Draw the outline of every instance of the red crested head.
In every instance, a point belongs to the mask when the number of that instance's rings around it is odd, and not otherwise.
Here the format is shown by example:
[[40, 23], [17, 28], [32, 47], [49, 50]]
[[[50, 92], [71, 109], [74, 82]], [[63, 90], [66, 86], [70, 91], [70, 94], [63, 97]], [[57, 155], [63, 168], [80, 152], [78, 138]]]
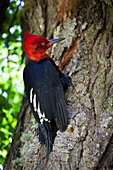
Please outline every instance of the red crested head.
[[25, 34], [24, 41], [24, 47], [27, 54], [30, 59], [30, 60], [38, 62], [38, 61], [47, 57], [49, 56], [46, 54], [46, 50], [47, 51], [50, 46], [51, 48], [50, 42], [49, 40], [45, 38], [38, 35], [33, 35], [29, 34], [29, 32], [28, 30]]
[[27, 54], [30, 59], [30, 60], [38, 62], [39, 61], [42, 59], [49, 57], [46, 53], [46, 52], [53, 44], [62, 40], [64, 40], [64, 38], [54, 39], [49, 40], [41, 36], [37, 35], [33, 35], [29, 34], [29, 32], [28, 30], [25, 34], [24, 41], [24, 47]]

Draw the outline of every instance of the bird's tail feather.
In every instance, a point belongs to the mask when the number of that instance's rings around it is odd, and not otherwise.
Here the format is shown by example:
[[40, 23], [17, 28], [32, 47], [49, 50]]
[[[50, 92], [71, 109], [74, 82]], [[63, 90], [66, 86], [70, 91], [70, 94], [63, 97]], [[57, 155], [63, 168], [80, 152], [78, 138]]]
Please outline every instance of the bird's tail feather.
[[47, 141], [47, 161], [49, 158], [49, 156], [51, 152], [53, 143], [52, 143], [51, 139], [48, 138]]
[[40, 142], [44, 144], [46, 144], [47, 134], [47, 133], [43, 124], [39, 124], [39, 142]]
[[56, 130], [52, 132], [47, 132], [47, 131], [42, 123], [41, 125], [40, 123], [39, 128], [39, 141], [42, 143], [47, 145], [47, 161], [49, 158], [49, 156], [51, 152], [55, 137], [56, 137]]

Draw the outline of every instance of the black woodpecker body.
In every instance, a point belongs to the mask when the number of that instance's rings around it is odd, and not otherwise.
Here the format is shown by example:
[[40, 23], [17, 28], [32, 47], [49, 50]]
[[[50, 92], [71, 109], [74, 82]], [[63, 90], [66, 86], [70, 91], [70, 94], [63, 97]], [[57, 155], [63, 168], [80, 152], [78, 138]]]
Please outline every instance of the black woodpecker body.
[[[25, 49], [31, 61], [26, 65], [24, 71], [23, 75], [25, 87], [25, 91], [32, 111], [35, 118], [38, 123], [39, 129], [39, 141], [47, 145], [47, 160], [48, 160], [56, 134], [57, 131], [59, 130], [63, 132], [67, 129], [68, 121], [68, 113], [66, 105], [64, 93], [67, 88], [68, 88], [69, 84], [68, 78], [61, 72], [55, 64], [53, 60], [45, 53], [49, 47], [51, 47], [54, 41], [58, 41], [58, 39], [54, 40], [48, 40], [43, 37], [34, 35], [30, 35], [29, 32], [26, 32], [24, 40], [25, 45]], [[42, 47], [42, 52], [41, 50]]]

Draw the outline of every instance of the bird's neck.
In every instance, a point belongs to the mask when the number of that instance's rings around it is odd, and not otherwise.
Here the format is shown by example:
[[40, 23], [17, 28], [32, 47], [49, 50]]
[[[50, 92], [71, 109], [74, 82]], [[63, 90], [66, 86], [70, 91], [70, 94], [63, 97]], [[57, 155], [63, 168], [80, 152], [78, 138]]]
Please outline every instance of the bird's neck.
[[41, 60], [49, 57], [46, 53], [43, 55], [39, 54], [29, 55], [27, 56], [29, 57], [31, 61], [36, 62], [40, 61]]

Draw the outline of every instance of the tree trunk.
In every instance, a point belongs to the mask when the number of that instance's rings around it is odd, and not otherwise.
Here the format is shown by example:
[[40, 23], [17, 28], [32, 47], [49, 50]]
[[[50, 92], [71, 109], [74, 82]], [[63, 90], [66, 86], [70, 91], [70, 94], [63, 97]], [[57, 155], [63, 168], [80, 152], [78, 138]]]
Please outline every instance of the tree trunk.
[[23, 98], [22, 108], [18, 116], [18, 123], [15, 132], [13, 141], [4, 164], [4, 170], [23, 169], [28, 170], [46, 169], [50, 170], [66, 169], [74, 170], [78, 169], [83, 170], [91, 170], [95, 169], [102, 170], [109, 170], [113, 169], [113, 93], [113, 6], [112, 1], [108, 0], [53, 0], [24, 0], [25, 4], [25, 8], [22, 10], [21, 15], [22, 37], [26, 31], [29, 30], [31, 34], [36, 34], [44, 36], [48, 38], [54, 38], [65, 37], [65, 41], [55, 45], [48, 51], [59, 67], [66, 75], [71, 77], [72, 84], [66, 93], [66, 100], [69, 113], [69, 120], [70, 122], [67, 130], [63, 134], [58, 130], [55, 140], [52, 152], [50, 155], [48, 163], [46, 161], [46, 146], [38, 142], [38, 127], [30, 110], [26, 97]]

